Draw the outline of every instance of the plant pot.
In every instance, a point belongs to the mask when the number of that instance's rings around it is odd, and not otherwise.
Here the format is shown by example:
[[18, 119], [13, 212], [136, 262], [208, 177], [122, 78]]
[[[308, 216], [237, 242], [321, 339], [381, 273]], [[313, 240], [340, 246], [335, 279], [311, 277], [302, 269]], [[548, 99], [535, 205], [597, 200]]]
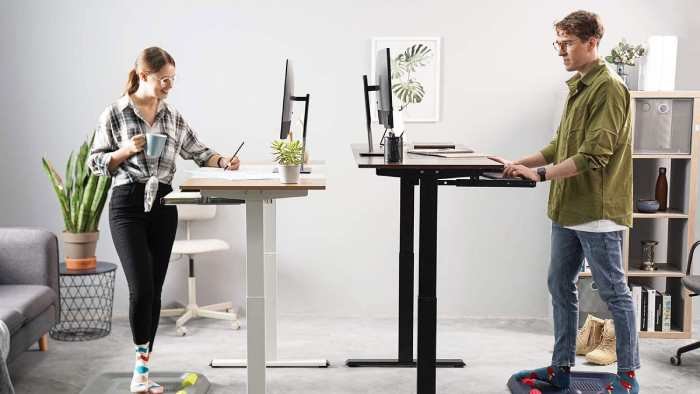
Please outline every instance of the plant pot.
[[96, 259], [95, 254], [97, 241], [99, 237], [99, 232], [77, 233], [72, 233], [64, 231], [62, 234], [64, 249], [64, 254], [66, 261], [67, 269], [72, 270], [94, 269], [96, 266]]
[[281, 183], [290, 184], [294, 184], [299, 183], [300, 177], [300, 171], [301, 165], [282, 165], [278, 165], [280, 176]]

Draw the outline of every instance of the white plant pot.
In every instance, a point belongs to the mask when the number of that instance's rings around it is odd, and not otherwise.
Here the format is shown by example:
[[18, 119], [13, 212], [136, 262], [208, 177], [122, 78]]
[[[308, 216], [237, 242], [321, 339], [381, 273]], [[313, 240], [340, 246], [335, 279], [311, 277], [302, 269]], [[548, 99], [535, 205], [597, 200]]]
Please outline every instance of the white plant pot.
[[300, 171], [301, 165], [282, 165], [278, 165], [280, 177], [281, 182], [287, 184], [294, 184], [299, 183], [300, 177]]

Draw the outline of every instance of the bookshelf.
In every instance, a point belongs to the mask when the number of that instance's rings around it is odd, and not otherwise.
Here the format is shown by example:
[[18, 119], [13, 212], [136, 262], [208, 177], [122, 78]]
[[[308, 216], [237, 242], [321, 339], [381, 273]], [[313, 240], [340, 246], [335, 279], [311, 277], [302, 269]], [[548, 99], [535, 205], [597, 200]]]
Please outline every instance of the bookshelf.
[[[675, 339], [690, 339], [692, 327], [692, 303], [688, 292], [680, 283], [685, 274], [688, 254], [695, 239], [695, 225], [697, 197], [698, 160], [700, 153], [700, 91], [631, 91], [633, 150], [633, 195], [634, 201], [633, 228], [625, 232], [623, 243], [623, 263], [628, 283], [653, 287], [671, 295], [671, 332], [640, 331], [640, 338]], [[636, 204], [637, 199], [654, 199], [656, 181], [659, 167], [667, 168], [668, 190], [668, 210], [654, 213], [637, 213]], [[648, 239], [659, 241], [655, 251], [656, 271], [644, 271], [639, 268], [641, 261], [641, 241]]]

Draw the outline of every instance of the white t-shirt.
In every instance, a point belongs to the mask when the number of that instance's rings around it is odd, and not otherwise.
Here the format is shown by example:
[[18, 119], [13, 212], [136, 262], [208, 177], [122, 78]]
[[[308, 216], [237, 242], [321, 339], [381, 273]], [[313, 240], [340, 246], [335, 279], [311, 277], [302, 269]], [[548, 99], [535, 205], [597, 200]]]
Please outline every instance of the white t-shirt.
[[571, 226], [563, 226], [565, 228], [577, 231], [595, 232], [597, 233], [619, 231], [626, 230], [627, 227], [618, 224], [613, 221], [606, 219], [601, 219], [603, 220], [598, 220], [580, 224]]

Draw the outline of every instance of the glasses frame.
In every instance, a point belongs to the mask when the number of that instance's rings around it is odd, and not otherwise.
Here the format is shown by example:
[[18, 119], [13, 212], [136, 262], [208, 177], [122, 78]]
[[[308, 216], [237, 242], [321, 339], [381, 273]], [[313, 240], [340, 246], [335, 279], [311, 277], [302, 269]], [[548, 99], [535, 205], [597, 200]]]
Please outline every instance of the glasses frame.
[[583, 42], [579, 39], [574, 39], [574, 40], [556, 41], [552, 42], [552, 45], [554, 49], [557, 53], [561, 53], [563, 49], [564, 52], [568, 51], [570, 47], [578, 42]]
[[167, 76], [159, 78], [154, 74], [152, 73], [147, 74], [149, 75], [153, 75], [160, 84], [160, 86], [166, 86], [166, 82], [167, 84], [169, 81], [169, 86], [174, 86], [174, 85], [176, 81], [176, 75], [171, 76]]

